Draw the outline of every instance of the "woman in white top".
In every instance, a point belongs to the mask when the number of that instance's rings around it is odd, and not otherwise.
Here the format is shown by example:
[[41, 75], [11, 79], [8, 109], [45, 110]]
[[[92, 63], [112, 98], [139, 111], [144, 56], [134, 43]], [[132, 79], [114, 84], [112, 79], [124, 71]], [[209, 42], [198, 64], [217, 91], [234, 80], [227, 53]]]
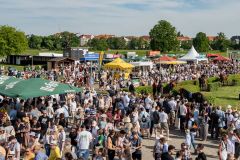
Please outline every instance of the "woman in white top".
[[218, 152], [219, 158], [219, 160], [227, 160], [227, 154], [228, 156], [227, 149], [227, 144], [228, 136], [227, 135], [223, 135], [221, 142], [219, 146]]
[[66, 138], [66, 134], [63, 127], [59, 125], [58, 128], [59, 133], [58, 138], [58, 145], [61, 152], [61, 154], [64, 148]]

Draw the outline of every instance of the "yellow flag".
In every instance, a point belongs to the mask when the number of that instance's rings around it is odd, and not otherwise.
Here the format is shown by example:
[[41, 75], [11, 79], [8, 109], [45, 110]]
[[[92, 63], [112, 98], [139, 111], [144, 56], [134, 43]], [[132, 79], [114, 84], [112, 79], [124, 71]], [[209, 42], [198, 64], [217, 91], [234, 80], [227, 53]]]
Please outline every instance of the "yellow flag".
[[100, 51], [99, 58], [99, 64], [102, 65], [103, 58], [104, 54], [103, 50], [101, 53]]

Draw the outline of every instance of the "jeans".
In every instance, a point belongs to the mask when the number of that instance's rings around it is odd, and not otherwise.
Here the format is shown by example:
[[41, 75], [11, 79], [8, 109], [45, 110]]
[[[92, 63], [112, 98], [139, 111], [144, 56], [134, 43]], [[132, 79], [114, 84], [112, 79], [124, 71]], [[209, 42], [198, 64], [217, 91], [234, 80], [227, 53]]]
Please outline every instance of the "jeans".
[[192, 132], [190, 133], [191, 139], [191, 143], [195, 151], [196, 148], [194, 147], [196, 146], [195, 143], [195, 138], [196, 132]]
[[89, 156], [89, 149], [79, 149], [78, 152], [78, 158], [80, 158], [80, 157], [84, 159], [84, 160], [88, 160]]

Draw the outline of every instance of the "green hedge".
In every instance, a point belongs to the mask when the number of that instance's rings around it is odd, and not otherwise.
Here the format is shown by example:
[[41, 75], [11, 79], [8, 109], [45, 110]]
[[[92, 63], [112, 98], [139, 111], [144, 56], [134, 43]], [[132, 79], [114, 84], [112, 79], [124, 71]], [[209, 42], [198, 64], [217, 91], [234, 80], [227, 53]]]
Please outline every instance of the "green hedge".
[[135, 90], [137, 94], [143, 94], [141, 93], [148, 94], [152, 94], [153, 93], [152, 90], [153, 92], [152, 86], [139, 86], [138, 88], [137, 86]]
[[[153, 91], [151, 86], [139, 86], [135, 88], [135, 92], [138, 94], [143, 94], [141, 93], [148, 94], [152, 94], [153, 92], [151, 91]], [[120, 90], [127, 92], [129, 92], [129, 89], [127, 88], [123, 88]]]
[[217, 91], [220, 86], [221, 88], [221, 83], [219, 82], [212, 82], [214, 83], [209, 83], [207, 84], [207, 88], [209, 92], [216, 91]]
[[207, 79], [207, 82], [210, 83], [219, 82], [220, 81], [219, 77], [211, 77]]

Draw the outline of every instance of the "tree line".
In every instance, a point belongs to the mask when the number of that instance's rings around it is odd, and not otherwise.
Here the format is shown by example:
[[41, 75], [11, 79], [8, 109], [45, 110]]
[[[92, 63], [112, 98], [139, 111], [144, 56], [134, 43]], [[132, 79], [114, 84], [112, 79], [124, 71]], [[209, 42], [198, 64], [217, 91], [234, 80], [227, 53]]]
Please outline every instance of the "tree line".
[[[239, 41], [231, 40], [227, 38], [223, 32], [218, 33], [214, 40], [210, 41], [205, 33], [201, 32], [197, 33], [193, 39], [186, 41], [179, 41], [178, 38], [183, 36], [171, 23], [165, 20], [161, 20], [149, 31], [150, 41], [143, 38], [133, 37], [126, 40], [126, 38], [122, 37], [98, 38], [94, 38], [88, 41], [87, 45], [90, 49], [95, 50], [104, 51], [108, 49], [116, 49], [139, 50], [149, 50], [147, 49], [162, 51], [160, 52], [167, 53], [173, 51], [178, 51], [182, 49], [186, 50], [191, 48], [193, 44], [198, 52], [206, 52], [210, 50], [214, 50], [225, 51], [228, 49], [240, 50], [240, 45]], [[0, 26], [0, 56], [3, 56], [13, 54], [19, 54], [23, 52], [28, 48], [32, 49], [36, 49], [61, 50], [68, 47], [78, 47], [80, 44], [80, 39], [78, 35], [67, 31], [47, 36], [29, 35], [25, 35], [25, 33], [13, 27], [3, 25], [5, 26]]]
[[180, 33], [182, 32], [177, 32], [176, 28], [169, 23], [168, 21], [162, 20], [152, 28], [149, 34], [151, 39], [150, 45], [152, 50], [159, 50], [166, 53], [172, 51], [177, 51], [181, 49], [185, 50], [190, 49], [193, 44], [194, 46], [198, 52], [206, 52], [210, 50], [218, 50], [224, 52], [228, 49], [240, 50], [240, 43], [232, 39], [232, 40], [228, 39], [224, 33], [222, 32], [218, 33], [216, 37], [212, 40], [210, 42], [206, 34], [206, 33], [201, 32], [197, 33], [195, 37], [193, 39], [181, 42], [177, 40], [178, 37], [182, 37], [184, 36]]

